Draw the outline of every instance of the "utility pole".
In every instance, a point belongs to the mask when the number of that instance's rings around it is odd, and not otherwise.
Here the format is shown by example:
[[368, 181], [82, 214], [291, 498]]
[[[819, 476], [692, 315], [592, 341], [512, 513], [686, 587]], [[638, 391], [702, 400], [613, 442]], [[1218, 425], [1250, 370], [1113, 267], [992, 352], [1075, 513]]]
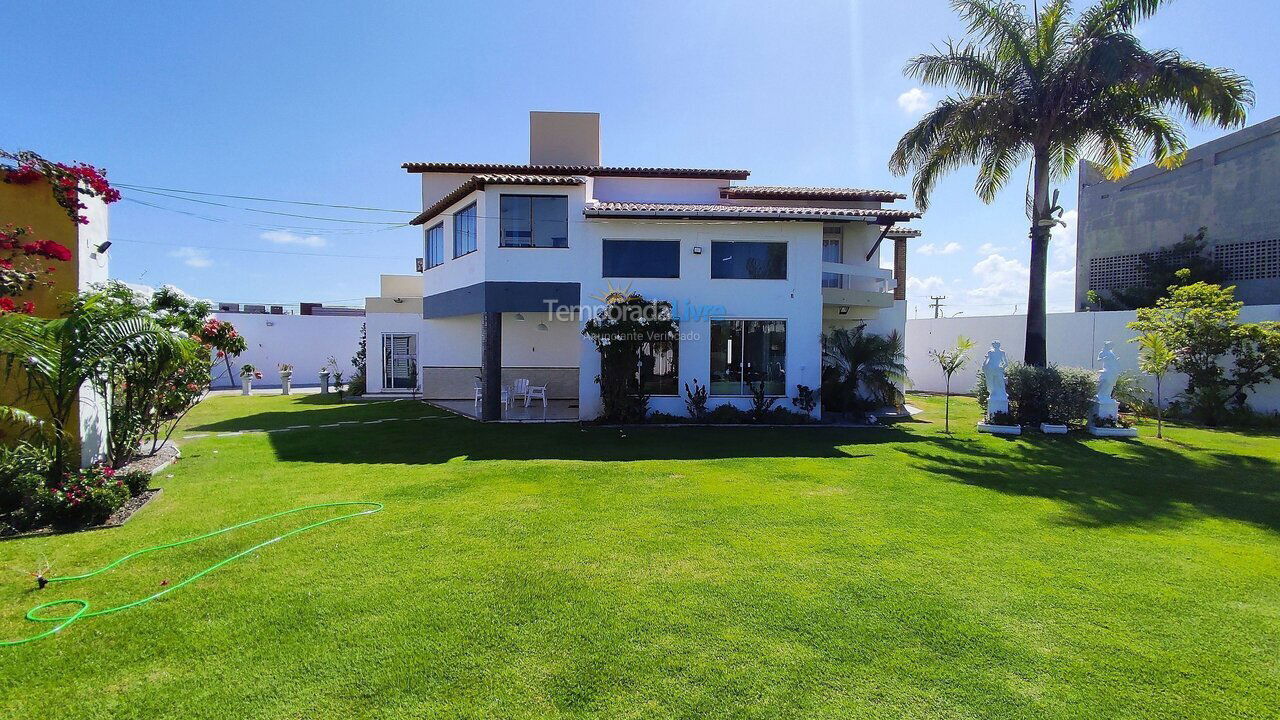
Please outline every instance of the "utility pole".
[[947, 296], [930, 296], [930, 298], [933, 302], [929, 305], [934, 309], [934, 319], [937, 319], [941, 317], [941, 311], [944, 306], [941, 301], [947, 299]]

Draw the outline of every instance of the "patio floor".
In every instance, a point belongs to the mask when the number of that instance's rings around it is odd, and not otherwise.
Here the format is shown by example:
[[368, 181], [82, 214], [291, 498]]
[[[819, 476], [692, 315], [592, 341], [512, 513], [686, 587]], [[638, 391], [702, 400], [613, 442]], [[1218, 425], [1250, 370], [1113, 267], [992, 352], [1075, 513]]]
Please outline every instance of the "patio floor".
[[[532, 401], [528, 408], [524, 407], [522, 402], [513, 402], [509, 408], [504, 408], [501, 422], [575, 422], [579, 420], [578, 400], [562, 400], [549, 400], [545, 408], [540, 401]], [[434, 400], [429, 402], [435, 405], [473, 419], [478, 419], [479, 409], [472, 400]]]

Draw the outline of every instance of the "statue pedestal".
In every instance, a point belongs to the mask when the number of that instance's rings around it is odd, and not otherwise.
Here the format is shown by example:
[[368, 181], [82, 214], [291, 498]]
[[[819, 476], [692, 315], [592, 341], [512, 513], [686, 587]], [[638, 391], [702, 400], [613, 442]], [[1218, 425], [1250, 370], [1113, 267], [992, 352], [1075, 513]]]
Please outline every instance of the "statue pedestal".
[[996, 435], [1009, 435], [1016, 436], [1021, 435], [1022, 430], [1021, 426], [1015, 425], [997, 425], [986, 423], [979, 423], [976, 425], [978, 432]]
[[1092, 418], [1113, 419], [1117, 418], [1119, 413], [1118, 402], [1113, 399], [1109, 399], [1105, 401], [1095, 400], [1093, 407]]

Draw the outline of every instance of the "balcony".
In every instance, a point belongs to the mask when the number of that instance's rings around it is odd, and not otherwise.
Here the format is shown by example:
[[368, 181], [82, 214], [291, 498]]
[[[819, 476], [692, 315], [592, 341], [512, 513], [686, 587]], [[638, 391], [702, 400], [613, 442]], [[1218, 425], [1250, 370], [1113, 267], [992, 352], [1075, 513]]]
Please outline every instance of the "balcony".
[[860, 306], [882, 308], [890, 307], [894, 304], [893, 292], [896, 287], [893, 271], [863, 264], [849, 264], [829, 262], [822, 262], [822, 292], [824, 305]]

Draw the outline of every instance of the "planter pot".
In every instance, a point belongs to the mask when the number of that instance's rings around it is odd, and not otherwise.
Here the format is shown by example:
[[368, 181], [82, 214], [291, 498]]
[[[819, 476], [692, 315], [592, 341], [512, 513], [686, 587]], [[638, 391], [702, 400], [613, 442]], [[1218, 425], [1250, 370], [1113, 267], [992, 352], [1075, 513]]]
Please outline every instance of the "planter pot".
[[999, 435], [1015, 436], [1020, 435], [1022, 430], [1021, 426], [1013, 425], [995, 425], [983, 423], [977, 423], [978, 432]]
[[242, 377], [241, 379], [242, 395], [246, 396], [250, 395], [252, 386], [252, 377]]
[[1045, 434], [1067, 434], [1069, 430], [1068, 426], [1048, 423], [1040, 423], [1040, 431]]
[[291, 395], [291, 382], [292, 372], [280, 372], [282, 395]]
[[1126, 428], [1122, 427], [1099, 427], [1090, 425], [1087, 429], [1090, 434], [1097, 437], [1120, 437], [1125, 438], [1138, 436], [1138, 432], [1137, 428], [1133, 427]]
[[329, 383], [330, 373], [327, 371], [322, 371], [319, 373], [320, 385], [320, 394], [328, 394], [329, 390]]

